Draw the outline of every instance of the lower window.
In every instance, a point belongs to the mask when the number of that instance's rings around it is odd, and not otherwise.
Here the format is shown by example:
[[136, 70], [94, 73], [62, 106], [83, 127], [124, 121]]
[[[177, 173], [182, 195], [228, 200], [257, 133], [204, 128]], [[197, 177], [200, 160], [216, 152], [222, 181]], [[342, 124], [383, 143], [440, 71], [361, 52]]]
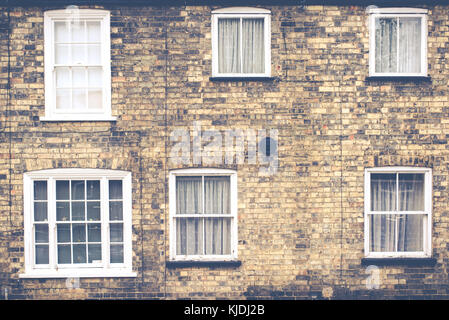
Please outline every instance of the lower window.
[[25, 262], [25, 273], [21, 277], [66, 277], [111, 276], [133, 276], [131, 262], [131, 174], [123, 171], [84, 169], [54, 169], [25, 173], [24, 178]]
[[375, 168], [366, 170], [365, 183], [365, 250], [367, 257], [429, 257], [431, 252], [431, 170], [423, 168], [404, 168]]
[[170, 175], [170, 199], [171, 229], [170, 244], [172, 260], [209, 261], [219, 261], [232, 260], [237, 257], [236, 246], [237, 234], [236, 236], [237, 224], [236, 218], [237, 210], [237, 203], [236, 174], [233, 170], [217, 169], [190, 169], [173, 171]]

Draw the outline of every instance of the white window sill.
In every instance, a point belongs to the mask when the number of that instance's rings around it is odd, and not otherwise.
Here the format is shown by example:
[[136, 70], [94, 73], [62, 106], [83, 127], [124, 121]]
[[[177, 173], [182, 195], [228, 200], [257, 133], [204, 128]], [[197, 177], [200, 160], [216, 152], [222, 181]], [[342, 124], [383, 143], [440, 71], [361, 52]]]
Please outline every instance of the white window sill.
[[57, 271], [49, 270], [35, 270], [31, 271], [21, 274], [19, 274], [19, 278], [26, 279], [49, 278], [91, 278], [114, 277], [137, 277], [137, 273], [132, 271], [124, 270], [92, 270], [70, 269], [61, 269]]
[[200, 267], [219, 268], [223, 268], [230, 267], [232, 268], [241, 266], [241, 261], [233, 259], [234, 260], [172, 260], [166, 261], [166, 267], [169, 268]]
[[71, 121], [116, 121], [117, 119], [116, 117], [110, 116], [87, 117], [80, 117], [75, 116], [71, 117], [40, 117], [39, 120], [45, 122], [52, 122]]

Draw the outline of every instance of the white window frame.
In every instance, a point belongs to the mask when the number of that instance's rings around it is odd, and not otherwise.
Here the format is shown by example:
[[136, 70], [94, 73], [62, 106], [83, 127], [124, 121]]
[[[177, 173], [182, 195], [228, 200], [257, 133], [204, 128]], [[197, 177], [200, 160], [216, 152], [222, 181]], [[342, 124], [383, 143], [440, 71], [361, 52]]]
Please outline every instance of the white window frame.
[[111, 82], [110, 29], [110, 12], [105, 10], [91, 9], [79, 9], [76, 13], [76, 17], [82, 20], [92, 20], [101, 22], [101, 65], [103, 72], [103, 88], [102, 93], [103, 101], [103, 108], [98, 110], [67, 111], [56, 110], [56, 89], [55, 91], [54, 54], [55, 47], [54, 38], [54, 21], [70, 21], [74, 13], [70, 10], [53, 10], [44, 12], [44, 51], [45, 73], [45, 116], [40, 118], [41, 121], [115, 121], [117, 117], [113, 117], [111, 113]]
[[[228, 78], [237, 77], [271, 77], [271, 12], [268, 10], [259, 8], [243, 7], [231, 7], [229, 8], [225, 8], [212, 11], [212, 67], [212, 77], [230, 77]], [[264, 18], [264, 42], [265, 58], [264, 73], [219, 73], [218, 62], [218, 18], [239, 18], [240, 20], [243, 18]], [[240, 28], [240, 32], [242, 32], [242, 28]]]
[[[237, 202], [238, 197], [237, 182], [237, 171], [226, 169], [219, 169], [199, 168], [197, 169], [181, 169], [171, 171], [169, 175], [169, 207], [170, 229], [170, 261], [236, 261], [238, 257], [237, 252], [238, 237]], [[176, 178], [181, 176], [230, 176], [230, 201], [231, 215], [227, 214], [226, 217], [231, 217], [231, 254], [227, 255], [176, 255], [176, 245], [177, 241], [176, 234]], [[202, 215], [191, 215], [195, 218], [202, 217], [217, 217], [217, 215], [210, 215], [204, 214]], [[186, 217], [189, 215], [183, 214], [182, 217]]]
[[[365, 242], [364, 240], [365, 257], [370, 258], [427, 258], [431, 257], [432, 247], [432, 169], [428, 168], [406, 167], [379, 167], [375, 168], [369, 168], [365, 169], [365, 178], [364, 215], [364, 226]], [[423, 214], [427, 215], [427, 218], [423, 224], [423, 251], [415, 252], [370, 252], [370, 220], [368, 216], [372, 214]], [[424, 211], [414, 211], [410, 212], [398, 211], [387, 212], [379, 211], [371, 211], [371, 191], [370, 187], [371, 183], [371, 173], [389, 173], [393, 174], [404, 173], [420, 173], [424, 174], [424, 194], [425, 200], [424, 207]]]
[[[20, 278], [59, 278], [82, 277], [136, 277], [136, 273], [132, 271], [132, 197], [131, 172], [101, 169], [50, 169], [25, 173], [23, 178], [24, 202], [24, 230], [25, 272], [19, 275]], [[97, 264], [63, 265], [57, 263], [56, 206], [55, 193], [56, 195], [55, 180], [68, 180], [69, 179], [92, 180], [100, 180], [101, 205], [102, 262]], [[47, 180], [47, 186], [49, 239], [49, 264], [35, 264], [33, 221], [33, 181]], [[124, 262], [110, 264], [109, 259], [109, 207], [108, 203], [109, 195], [108, 180], [122, 180], [123, 196], [123, 232]]]
[[[428, 36], [427, 9], [413, 8], [376, 8], [369, 10], [369, 37], [370, 41], [369, 60], [369, 75], [372, 77], [428, 77], [427, 54], [427, 40]], [[402, 73], [398, 72], [394, 73], [388, 73], [376, 72], [375, 67], [376, 50], [375, 39], [375, 19], [382, 17], [394, 17], [398, 18], [403, 17], [421, 17], [421, 33], [422, 37], [421, 42], [421, 73]]]

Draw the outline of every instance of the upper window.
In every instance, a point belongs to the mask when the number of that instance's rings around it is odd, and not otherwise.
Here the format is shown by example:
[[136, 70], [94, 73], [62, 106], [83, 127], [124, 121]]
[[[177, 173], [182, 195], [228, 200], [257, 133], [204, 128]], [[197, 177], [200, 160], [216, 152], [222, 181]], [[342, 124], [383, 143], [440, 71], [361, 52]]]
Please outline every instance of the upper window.
[[393, 168], [378, 168], [366, 169], [365, 174], [365, 253], [367, 257], [379, 258], [388, 257], [429, 257], [431, 253], [431, 220], [432, 196], [431, 169], [421, 168]]
[[84, 9], [75, 10], [59, 10], [44, 12], [45, 40], [45, 117], [41, 120], [115, 120], [111, 115], [110, 40], [110, 16], [109, 11]]
[[237, 7], [235, 8], [220, 9], [212, 12], [212, 50], [213, 54], [212, 65], [212, 75], [215, 77], [269, 77], [271, 73], [271, 57], [270, 50], [271, 44], [270, 23], [270, 11], [258, 8], [243, 8]]
[[370, 76], [427, 76], [427, 9], [400, 8], [370, 9]]
[[55, 169], [25, 173], [24, 178], [24, 214], [25, 236], [25, 273], [20, 277], [55, 277], [134, 276], [131, 264], [131, 173], [120, 171], [88, 169]]
[[237, 259], [237, 176], [235, 171], [222, 169], [187, 169], [185, 170], [175, 170], [170, 173], [170, 254], [171, 260], [210, 261], [227, 261]]

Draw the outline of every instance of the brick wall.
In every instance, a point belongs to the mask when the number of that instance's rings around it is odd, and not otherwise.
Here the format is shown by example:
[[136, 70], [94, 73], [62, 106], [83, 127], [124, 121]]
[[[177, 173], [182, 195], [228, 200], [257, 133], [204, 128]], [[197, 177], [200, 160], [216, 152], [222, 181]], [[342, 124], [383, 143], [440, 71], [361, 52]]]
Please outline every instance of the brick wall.
[[[6, 9], [0, 10], [0, 97], [1, 101], [0, 146], [0, 297], [5, 298], [4, 289], [8, 289], [8, 298], [30, 299], [137, 298], [237, 298], [448, 298], [448, 218], [446, 190], [448, 186], [447, 115], [449, 65], [444, 62], [448, 58], [449, 6], [429, 7], [428, 63], [431, 80], [426, 82], [367, 81], [369, 49], [366, 7], [308, 6], [271, 6], [272, 51], [272, 81], [251, 81], [229, 82], [211, 81], [211, 11], [217, 7], [182, 7], [104, 7], [111, 12], [112, 113], [117, 122], [41, 122], [38, 117], [44, 116], [43, 12], [53, 8], [11, 7], [9, 24]], [[23, 173], [40, 169], [77, 167], [126, 170], [132, 172], [133, 194], [133, 270], [137, 272], [137, 278], [105, 278], [81, 279], [79, 289], [67, 289], [64, 279], [18, 279], [24, 268], [23, 219]], [[196, 165], [175, 165], [167, 159], [171, 148], [170, 133], [177, 128], [193, 132], [195, 120], [200, 123], [203, 130], [254, 129], [277, 129], [279, 166], [272, 176], [260, 176], [260, 164], [224, 164], [219, 167], [236, 169], [238, 176], [238, 252], [241, 265], [237, 267], [209, 267], [200, 266], [167, 268], [169, 243], [168, 224], [168, 170]], [[433, 169], [433, 256], [436, 260], [435, 266], [380, 265], [380, 289], [366, 289], [366, 265], [362, 265], [364, 238], [364, 169], [369, 166], [427, 166]], [[10, 75], [8, 80], [8, 32], [9, 25]]]

